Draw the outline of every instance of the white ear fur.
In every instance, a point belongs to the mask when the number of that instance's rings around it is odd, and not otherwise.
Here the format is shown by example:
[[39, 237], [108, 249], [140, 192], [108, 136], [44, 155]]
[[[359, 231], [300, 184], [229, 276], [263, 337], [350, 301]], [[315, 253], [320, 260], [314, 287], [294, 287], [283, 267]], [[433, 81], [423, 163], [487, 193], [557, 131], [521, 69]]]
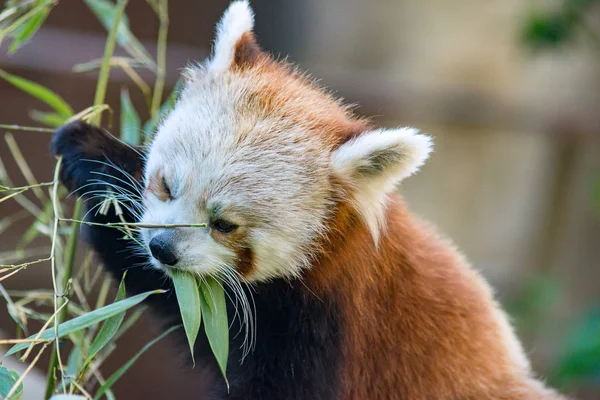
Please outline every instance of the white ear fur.
[[217, 27], [217, 33], [213, 50], [213, 55], [208, 67], [210, 71], [217, 72], [221, 72], [226, 70], [233, 64], [236, 46], [242, 35], [253, 30], [254, 24], [254, 15], [248, 1], [234, 1], [225, 12]]
[[352, 201], [365, 220], [376, 242], [379, 238], [380, 230], [384, 228], [385, 208], [388, 194], [392, 191], [399, 182], [416, 172], [423, 165], [432, 149], [432, 141], [430, 137], [419, 134], [416, 129], [408, 128], [389, 130], [378, 130], [367, 132], [343, 144], [334, 152], [331, 160], [333, 172], [344, 181], [350, 183], [353, 187], [353, 196]]

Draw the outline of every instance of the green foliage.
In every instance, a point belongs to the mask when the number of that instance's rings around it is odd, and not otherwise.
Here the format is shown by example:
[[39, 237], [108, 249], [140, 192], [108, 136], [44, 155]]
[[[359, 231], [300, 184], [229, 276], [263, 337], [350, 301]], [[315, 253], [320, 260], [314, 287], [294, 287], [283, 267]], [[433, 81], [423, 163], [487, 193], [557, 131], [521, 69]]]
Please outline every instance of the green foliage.
[[5, 37], [10, 37], [12, 42], [9, 48], [9, 53], [14, 53], [31, 40], [31, 39], [43, 24], [52, 8], [55, 4], [55, 0], [35, 0], [33, 1], [7, 1], [5, 9], [0, 14], [0, 45]]
[[[125, 316], [125, 311], [123, 311], [107, 319], [96, 336], [89, 349], [85, 364], [89, 364], [98, 353], [110, 342], [117, 332], [122, 323]], [[126, 272], [122, 279], [116, 296], [113, 304], [117, 303], [125, 299], [126, 294], [125, 287], [125, 282]]]
[[[154, 290], [137, 295], [114, 303], [84, 314], [71, 320], [61, 324], [58, 328], [58, 338], [61, 338], [97, 324], [105, 320], [121, 313], [145, 300], [149, 295], [164, 293], [164, 290]], [[55, 338], [55, 332], [54, 328], [48, 328], [40, 334], [30, 336], [28, 339], [32, 340], [47, 341], [51, 340]], [[28, 343], [21, 343], [14, 346], [6, 352], [6, 356], [12, 355], [19, 351], [23, 350], [31, 345]]]
[[63, 117], [57, 113], [53, 112], [44, 112], [36, 110], [32, 110], [29, 114], [31, 119], [40, 123], [46, 126], [56, 128], [64, 125], [65, 121], [64, 117]]
[[13, 391], [13, 393], [9, 399], [7, 397], [10, 392], [15, 384], [16, 384], [20, 377], [16, 371], [12, 370], [0, 365], [0, 398], [3, 398], [7, 400], [19, 400], [21, 398], [23, 391], [23, 384], [21, 383], [16, 390]]
[[215, 356], [223, 376], [227, 382], [226, 374], [229, 346], [229, 341], [228, 322], [225, 298], [225, 294], [222, 285], [213, 278], [209, 277], [203, 278], [199, 285], [201, 294], [200, 299], [201, 308], [204, 315], [204, 326], [206, 335], [213, 353]]
[[[127, 16], [123, 16], [120, 21], [117, 32], [117, 43], [133, 57], [143, 63], [150, 68], [155, 69], [155, 63], [150, 56], [142, 44], [129, 29], [129, 22]], [[111, 30], [118, 7], [113, 2], [106, 0], [85, 0], [86, 3], [104, 26], [107, 31]]]
[[[58, 178], [61, 160], [55, 165], [53, 181], [38, 184], [10, 134], [7, 138], [11, 152], [27, 181], [28, 186], [14, 187], [0, 162], [0, 192], [8, 192], [0, 201], [15, 199], [35, 220], [25, 233], [14, 256], [18, 260], [26, 258], [33, 240], [49, 239], [51, 246], [50, 256], [38, 260], [0, 266], [0, 281], [10, 277], [31, 265], [51, 261], [53, 291], [27, 290], [17, 302], [0, 285], [0, 291], [7, 304], [11, 316], [19, 327], [19, 337], [30, 336], [24, 339], [12, 339], [8, 342], [15, 345], [5, 354], [9, 356], [25, 350], [23, 362], [38, 343], [43, 345], [31, 363], [35, 364], [46, 349], [51, 349], [45, 399], [78, 399], [82, 392], [86, 397], [114, 399], [111, 388], [128, 370], [142, 354], [158, 341], [178, 328], [174, 327], [148, 343], [111, 376], [103, 380], [99, 367], [115, 348], [115, 341], [137, 321], [144, 309], [137, 309], [128, 318], [125, 311], [138, 305], [150, 295], [164, 293], [158, 290], [127, 298], [123, 279], [113, 302], [106, 303], [109, 279], [104, 277], [95, 310], [91, 310], [84, 296], [96, 283], [98, 275], [90, 276], [90, 258], [86, 260], [77, 273], [74, 267], [80, 223], [94, 224], [81, 220], [82, 203], [77, 201], [71, 218], [64, 218], [62, 203], [67, 191], [59, 186]], [[100, 126], [103, 112], [113, 110], [108, 104], [104, 104], [111, 68], [119, 67], [129, 76], [146, 100], [150, 117], [143, 126], [138, 112], [134, 107], [128, 90], [123, 87], [120, 104], [121, 139], [130, 144], [138, 145], [147, 140], [159, 122], [173, 107], [182, 85], [181, 80], [164, 101], [168, 20], [168, 0], [147, 1], [159, 20], [156, 63], [129, 28], [129, 21], [125, 12], [127, 0], [84, 0], [89, 8], [108, 31], [103, 58], [82, 64], [87, 71], [99, 69], [94, 104], [76, 113], [62, 97], [44, 86], [1, 70], [0, 77], [49, 107], [49, 111], [31, 110], [30, 117], [41, 124], [53, 128], [80, 119]], [[224, 292], [219, 283], [211, 279], [200, 282], [186, 274], [175, 275], [175, 285], [191, 352], [200, 329], [202, 314], [206, 315], [204, 329], [224, 377], [228, 352], [228, 326]], [[0, 44], [5, 37], [13, 39], [9, 51], [14, 52], [27, 43], [44, 22], [57, 0], [9, 0], [0, 15]], [[11, 400], [22, 393], [22, 385], [15, 386], [19, 376], [6, 369], [0, 369], [0, 395], [12, 392]], [[122, 222], [99, 225], [122, 230], [126, 238], [133, 238], [131, 233], [148, 225]], [[142, 67], [155, 72], [154, 88], [150, 87], [135, 69]], [[0, 124], [0, 128], [48, 133], [53, 129]], [[26, 324], [30, 318], [44, 323], [43, 329], [36, 334], [29, 335]], [[116, 44], [124, 48], [132, 58], [113, 57]], [[33, 308], [38, 305], [51, 306], [55, 312], [47, 315]], [[65, 353], [58, 339], [72, 342], [71, 352]], [[118, 202], [107, 193], [107, 207], [120, 208]], [[30, 189], [41, 204], [36, 204], [22, 194]], [[3, 219], [0, 223], [0, 233], [11, 223]], [[205, 224], [185, 224], [180, 227], [205, 227]], [[150, 226], [168, 229], [179, 225]], [[85, 391], [95, 387], [96, 391], [89, 396]], [[48, 186], [48, 194], [41, 189]], [[142, 137], [143, 130], [149, 135]], [[56, 390], [64, 393], [55, 395]]]
[[[582, 31], [589, 35], [593, 35], [586, 25], [584, 17], [591, 7], [600, 4], [600, 0], [562, 0], [556, 8], [550, 11], [543, 12], [539, 11], [534, 12], [525, 22], [522, 29], [521, 36], [525, 44], [533, 50], [543, 50], [556, 49], [574, 41], [577, 33]], [[593, 39], [597, 42], [597, 37]]]
[[573, 327], [569, 336], [567, 343], [557, 364], [554, 368], [550, 376], [550, 380], [558, 386], [567, 387], [581, 380], [596, 380], [600, 379], [600, 308], [595, 308], [585, 315], [582, 321]]
[[200, 297], [198, 285], [195, 278], [190, 274], [183, 272], [173, 271], [172, 276], [178, 303], [180, 304], [180, 311], [190, 350], [191, 356], [195, 364], [194, 355], [194, 346], [201, 324], [202, 312], [200, 304]]
[[204, 329], [211, 348], [216, 359], [222, 374], [226, 381], [226, 371], [229, 348], [229, 339], [228, 322], [225, 295], [222, 285], [212, 277], [205, 277], [198, 279], [187, 272], [173, 272], [173, 281], [191, 353], [192, 358], [194, 358], [194, 344], [197, 338], [202, 320], [204, 314]]
[[551, 48], [555, 48], [563, 44], [572, 38], [574, 27], [572, 23], [561, 13], [556, 14], [542, 15], [535, 15], [531, 17], [524, 27], [523, 36], [524, 41], [531, 47], [536, 49]]
[[16, 87], [48, 105], [63, 119], [63, 123], [73, 115], [73, 110], [67, 102], [60, 96], [49, 89], [37, 83], [31, 81], [8, 73], [0, 69], [0, 78], [2, 78]]

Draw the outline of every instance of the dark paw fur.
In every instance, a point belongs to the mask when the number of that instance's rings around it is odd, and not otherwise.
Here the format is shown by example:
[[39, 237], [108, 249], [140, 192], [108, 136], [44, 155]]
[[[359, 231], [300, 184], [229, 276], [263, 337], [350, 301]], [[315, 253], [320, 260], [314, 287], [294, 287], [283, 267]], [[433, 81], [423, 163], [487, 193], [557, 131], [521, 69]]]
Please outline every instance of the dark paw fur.
[[[91, 212], [102, 199], [97, 196], [83, 196], [87, 220], [100, 224], [121, 222], [123, 217], [126, 222], [137, 222], [136, 207], [128, 198], [139, 197], [139, 184], [143, 168], [143, 158], [138, 151], [124, 144], [100, 128], [78, 121], [59, 128], [52, 138], [50, 149], [55, 156], [62, 156], [60, 179], [71, 191], [75, 191], [80, 196], [88, 192], [100, 194], [110, 188], [121, 195], [119, 199], [123, 213], [118, 216], [112, 206], [106, 213]], [[159, 288], [171, 289], [170, 283], [165, 278], [163, 273], [157, 270], [144, 268], [148, 261], [147, 257], [133, 241], [123, 240], [123, 233], [117, 229], [106, 227], [88, 225], [83, 227], [83, 238], [97, 254], [105, 268], [120, 282], [124, 271], [128, 271], [125, 286], [130, 294], [136, 294]], [[167, 299], [158, 296], [152, 296], [146, 301], [159, 309], [170, 309], [169, 315], [179, 315], [175, 295]]]
[[88, 185], [98, 179], [107, 181], [118, 186], [122, 185], [122, 181], [129, 179], [118, 169], [121, 169], [138, 181], [140, 180], [143, 167], [142, 158], [138, 152], [119, 141], [103, 130], [81, 121], [75, 121], [58, 129], [51, 140], [50, 149], [55, 156], [63, 156], [60, 174], [61, 182], [71, 191], [75, 191], [79, 194], [79, 189], [86, 185], [84, 192], [95, 189], [93, 185]]

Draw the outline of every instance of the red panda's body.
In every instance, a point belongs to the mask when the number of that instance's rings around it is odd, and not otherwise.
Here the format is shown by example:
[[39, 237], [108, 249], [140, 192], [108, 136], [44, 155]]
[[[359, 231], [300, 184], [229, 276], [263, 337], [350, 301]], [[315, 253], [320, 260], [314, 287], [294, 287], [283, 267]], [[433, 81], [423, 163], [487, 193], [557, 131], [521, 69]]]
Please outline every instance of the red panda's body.
[[344, 236], [333, 235], [325, 256], [305, 279], [307, 286], [313, 287], [317, 295], [335, 297], [340, 304], [345, 334], [343, 342], [343, 399], [558, 399], [562, 397], [543, 387], [541, 383], [532, 378], [526, 359], [492, 296], [490, 288], [453, 247], [429, 226], [415, 219], [396, 195], [390, 205], [386, 218], [386, 232], [376, 248], [368, 229], [356, 219], [342, 213], [335, 222]]
[[[234, 2], [220, 23], [213, 56], [206, 64], [187, 70], [187, 84], [172, 112], [162, 123], [144, 157], [98, 129], [78, 122], [59, 129], [52, 142], [54, 154], [63, 156], [61, 179], [72, 191], [84, 187], [96, 193], [108, 186], [122, 201], [126, 219], [152, 224], [206, 224], [208, 228], [145, 228], [141, 230], [142, 249], [129, 248], [115, 229], [89, 226], [87, 238], [109, 271], [119, 280], [127, 269], [126, 287], [132, 294], [161, 287], [171, 291], [172, 283], [164, 277], [173, 269], [219, 278], [227, 292], [231, 337], [228, 366], [229, 392], [222, 380], [205, 337], [199, 336], [195, 350], [197, 365], [209, 375], [208, 399], [305, 400], [422, 400], [494, 399], [503, 400], [557, 400], [563, 398], [535, 379], [520, 344], [488, 286], [446, 239], [412, 216], [394, 190], [398, 183], [418, 170], [431, 150], [431, 139], [410, 128], [375, 129], [300, 74], [261, 50], [254, 39], [252, 14], [246, 2]], [[174, 296], [152, 296], [148, 301], [167, 326], [180, 321], [180, 311]], [[89, 213], [96, 223], [119, 221], [113, 211], [107, 215]], [[100, 206], [96, 196], [86, 202], [90, 211]]]

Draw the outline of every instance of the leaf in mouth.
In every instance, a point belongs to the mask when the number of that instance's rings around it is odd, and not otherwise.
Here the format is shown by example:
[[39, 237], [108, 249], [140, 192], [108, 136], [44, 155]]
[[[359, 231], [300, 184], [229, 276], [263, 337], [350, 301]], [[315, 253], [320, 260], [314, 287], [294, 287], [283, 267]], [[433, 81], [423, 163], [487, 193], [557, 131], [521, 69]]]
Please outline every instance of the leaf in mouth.
[[199, 283], [200, 291], [200, 300], [202, 311], [205, 314], [204, 323], [205, 332], [214, 355], [216, 359], [222, 374], [227, 384], [226, 372], [229, 347], [229, 337], [227, 311], [224, 290], [221, 284], [213, 278], [207, 277]]
[[202, 316], [202, 311], [200, 303], [200, 295], [197, 282], [195, 277], [189, 273], [173, 270], [172, 275], [173, 282], [185, 331], [190, 349], [192, 359], [195, 366], [194, 351], [194, 346], [200, 327]]

